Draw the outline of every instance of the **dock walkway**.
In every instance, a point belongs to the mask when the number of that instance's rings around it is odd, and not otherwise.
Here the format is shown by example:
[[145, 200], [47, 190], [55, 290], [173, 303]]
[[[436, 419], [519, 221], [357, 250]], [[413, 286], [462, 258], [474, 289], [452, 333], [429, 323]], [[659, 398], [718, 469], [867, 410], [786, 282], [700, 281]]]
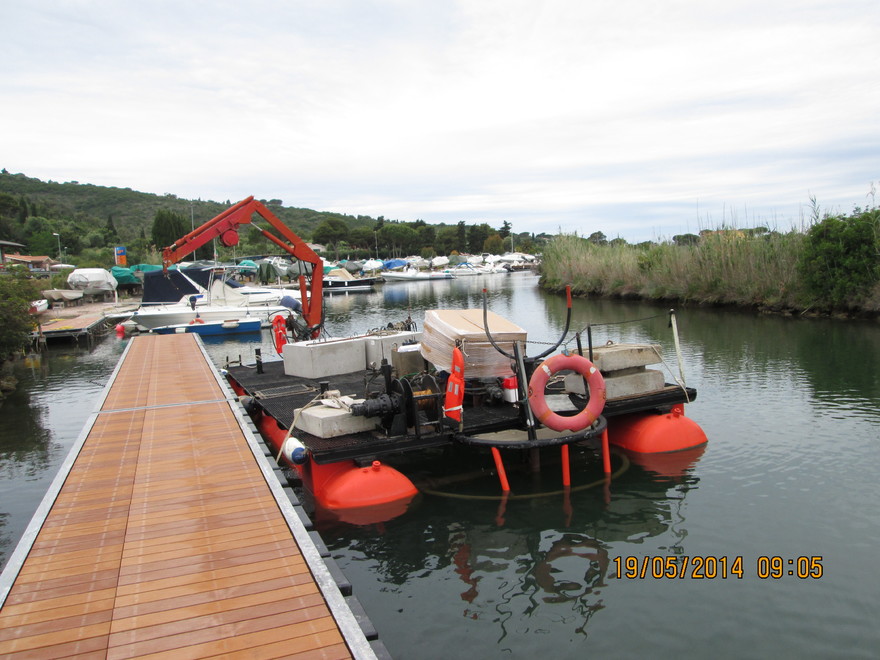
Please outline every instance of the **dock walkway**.
[[236, 657], [376, 658], [375, 653], [333, 580], [316, 547], [259, 448], [230, 389], [214, 369], [195, 334], [137, 337], [130, 342], [108, 385], [0, 579], [0, 657]]

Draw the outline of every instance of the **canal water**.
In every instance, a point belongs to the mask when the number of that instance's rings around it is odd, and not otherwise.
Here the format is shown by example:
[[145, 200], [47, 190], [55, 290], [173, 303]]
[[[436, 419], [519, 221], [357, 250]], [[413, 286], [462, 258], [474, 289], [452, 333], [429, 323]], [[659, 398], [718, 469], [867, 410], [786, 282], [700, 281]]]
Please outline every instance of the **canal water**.
[[[592, 449], [575, 450], [574, 486], [567, 496], [559, 491], [559, 467], [553, 455], [545, 455], [540, 475], [521, 474], [511, 465], [514, 497], [502, 502], [487, 460], [442, 457], [444, 470], [413, 469], [426, 491], [405, 515], [381, 524], [358, 526], [323, 518], [316, 524], [393, 658], [598, 657], [875, 658], [880, 648], [880, 582], [876, 565], [880, 536], [878, 469], [880, 454], [880, 327], [877, 323], [768, 317], [728, 310], [684, 308], [677, 310], [687, 384], [699, 392], [686, 411], [708, 434], [706, 449], [649, 463], [614, 455], [615, 479], [606, 487]], [[125, 342], [110, 336], [91, 349], [61, 346], [16, 368], [22, 385], [0, 408], [0, 564], [10, 555], [120, 356]], [[374, 293], [328, 297], [327, 326], [337, 335], [379, 327], [410, 315], [420, 326], [427, 308], [479, 308], [485, 285], [490, 309], [528, 330], [528, 354], [539, 354], [563, 332], [565, 298], [540, 292], [534, 274], [518, 274], [437, 282], [388, 283]], [[575, 299], [572, 330], [592, 324], [594, 342], [650, 341], [663, 343], [665, 360], [677, 371], [666, 307], [642, 303]], [[266, 333], [233, 341], [205, 342], [215, 362], [252, 357], [254, 347], [273, 353]], [[444, 472], [468, 477], [444, 480]]]

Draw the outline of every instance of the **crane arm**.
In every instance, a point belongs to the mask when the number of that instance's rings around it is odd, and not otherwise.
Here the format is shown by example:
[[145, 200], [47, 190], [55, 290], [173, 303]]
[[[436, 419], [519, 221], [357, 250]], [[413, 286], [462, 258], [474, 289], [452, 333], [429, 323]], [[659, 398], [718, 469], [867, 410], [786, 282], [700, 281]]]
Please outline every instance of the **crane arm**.
[[241, 225], [253, 224], [253, 215], [257, 214], [268, 222], [281, 237], [260, 227], [255, 227], [268, 239], [297, 259], [312, 264], [312, 273], [307, 277], [301, 274], [299, 278], [303, 315], [315, 338], [319, 334], [322, 323], [322, 309], [323, 261], [310, 247], [262, 203], [250, 196], [225, 210], [213, 218], [163, 249], [163, 271], [215, 238], [219, 239], [223, 247], [231, 247], [239, 243], [238, 229]]

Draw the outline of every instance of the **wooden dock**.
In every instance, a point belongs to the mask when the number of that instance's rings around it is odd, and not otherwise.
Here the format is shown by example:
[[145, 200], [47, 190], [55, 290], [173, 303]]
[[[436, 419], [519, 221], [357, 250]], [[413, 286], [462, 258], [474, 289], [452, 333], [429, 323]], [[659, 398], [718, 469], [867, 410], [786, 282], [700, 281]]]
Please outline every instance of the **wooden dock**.
[[134, 337], [88, 421], [0, 578], [0, 657], [199, 658], [213, 656], [233, 657], [376, 658], [382, 644], [370, 644], [254, 437], [234, 395], [214, 368], [194, 334]]
[[112, 319], [100, 313], [85, 313], [77, 316], [69, 316], [61, 318], [49, 318], [43, 322], [40, 322], [38, 328], [32, 335], [33, 341], [45, 341], [50, 339], [71, 338], [78, 341], [82, 337], [92, 339], [103, 331], [112, 323]]

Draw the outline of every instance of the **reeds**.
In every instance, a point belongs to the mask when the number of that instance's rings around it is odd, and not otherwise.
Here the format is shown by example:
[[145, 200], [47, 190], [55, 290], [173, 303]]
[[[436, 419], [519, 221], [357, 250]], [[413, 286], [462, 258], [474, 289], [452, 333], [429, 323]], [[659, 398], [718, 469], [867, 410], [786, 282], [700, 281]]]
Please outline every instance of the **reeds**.
[[543, 253], [542, 285], [551, 289], [559, 289], [570, 283], [575, 292], [583, 294], [754, 306], [785, 310], [802, 309], [804, 297], [797, 270], [798, 260], [804, 238], [803, 234], [793, 231], [786, 233], [770, 232], [756, 235], [734, 230], [724, 230], [714, 233], [705, 233], [697, 245], [680, 245], [666, 242], [642, 247], [623, 244], [595, 245], [574, 235], [559, 235]]

